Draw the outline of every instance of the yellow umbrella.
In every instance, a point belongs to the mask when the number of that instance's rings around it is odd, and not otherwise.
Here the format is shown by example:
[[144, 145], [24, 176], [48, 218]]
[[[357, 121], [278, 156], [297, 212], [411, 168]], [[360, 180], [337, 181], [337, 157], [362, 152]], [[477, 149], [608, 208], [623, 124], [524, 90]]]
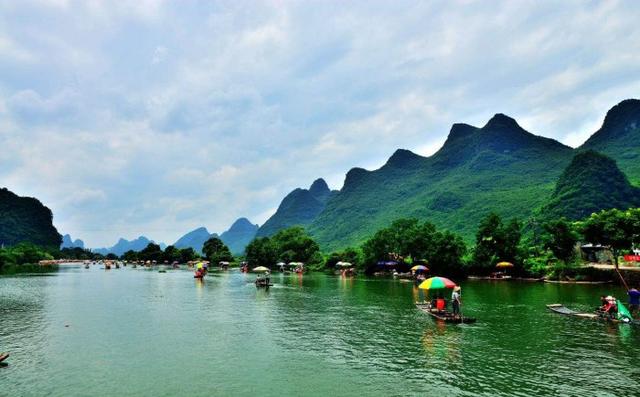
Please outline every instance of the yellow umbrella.
[[509, 262], [504, 261], [502, 262], [497, 263], [496, 268], [511, 268], [515, 265]]

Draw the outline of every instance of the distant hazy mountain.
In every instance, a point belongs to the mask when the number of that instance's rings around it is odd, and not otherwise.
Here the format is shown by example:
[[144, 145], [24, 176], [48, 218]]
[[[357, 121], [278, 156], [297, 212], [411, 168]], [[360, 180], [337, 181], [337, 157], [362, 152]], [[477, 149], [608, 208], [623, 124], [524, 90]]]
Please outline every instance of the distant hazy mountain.
[[305, 226], [311, 223], [322, 211], [332, 193], [326, 183], [323, 179], [316, 179], [308, 190], [304, 189], [298, 188], [289, 193], [282, 201], [275, 214], [266, 221], [258, 230], [256, 236], [258, 237], [269, 236], [285, 228], [298, 225]]
[[210, 237], [217, 236], [217, 233], [209, 233], [205, 227], [201, 227], [189, 232], [183, 236], [178, 239], [173, 245], [177, 248], [181, 248], [182, 249], [191, 247], [198, 253], [202, 253], [202, 249], [203, 245]]
[[62, 241], [61, 235], [57, 231], [52, 222], [53, 216], [51, 210], [42, 204], [39, 200], [29, 197], [20, 197], [5, 188], [0, 188], [0, 246], [4, 246], [14, 245], [21, 242], [30, 242], [38, 245], [50, 247], [59, 247]]
[[[146, 247], [150, 243], [155, 242], [143, 236], [142, 236], [130, 241], [123, 238], [120, 238], [117, 243], [113, 246], [109, 248], [104, 248], [92, 249], [92, 251], [100, 254], [105, 255], [112, 253], [119, 256], [130, 250], [136, 251], [140, 251]], [[162, 249], [166, 248], [166, 244], [161, 243], [157, 243]]]
[[584, 143], [580, 149], [592, 149], [605, 154], [615, 159], [620, 168], [634, 184], [640, 185], [640, 100], [636, 99], [628, 99], [621, 102], [608, 111], [604, 121], [602, 127], [597, 131]]
[[238, 255], [243, 253], [247, 245], [254, 239], [259, 228], [259, 226], [251, 223], [247, 218], [240, 218], [235, 221], [229, 229], [220, 235], [221, 240], [228, 246], [232, 253]]
[[84, 243], [83, 241], [79, 239], [73, 240], [69, 234], [65, 234], [62, 238], [62, 243], [60, 247], [61, 249], [64, 248], [84, 248]]
[[597, 211], [615, 208], [622, 209], [640, 206], [640, 189], [631, 185], [626, 177], [620, 170], [614, 160], [604, 155], [591, 150], [587, 150], [576, 155], [560, 177], [550, 201], [542, 210], [543, 217], [549, 219], [556, 219], [562, 217], [572, 220], [580, 220]]

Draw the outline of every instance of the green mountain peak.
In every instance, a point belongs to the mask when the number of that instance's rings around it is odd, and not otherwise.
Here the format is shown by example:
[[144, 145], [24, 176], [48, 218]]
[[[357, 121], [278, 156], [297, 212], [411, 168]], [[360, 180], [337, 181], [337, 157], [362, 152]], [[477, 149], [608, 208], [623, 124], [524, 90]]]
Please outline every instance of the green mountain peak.
[[575, 155], [571, 162], [565, 169], [559, 178], [549, 203], [542, 210], [543, 217], [553, 219], [564, 217], [571, 220], [578, 220], [586, 217], [595, 212], [612, 208], [625, 209], [632, 207], [640, 206], [640, 189], [632, 186], [625, 175], [620, 170], [614, 160], [607, 156], [591, 150], [586, 150]]

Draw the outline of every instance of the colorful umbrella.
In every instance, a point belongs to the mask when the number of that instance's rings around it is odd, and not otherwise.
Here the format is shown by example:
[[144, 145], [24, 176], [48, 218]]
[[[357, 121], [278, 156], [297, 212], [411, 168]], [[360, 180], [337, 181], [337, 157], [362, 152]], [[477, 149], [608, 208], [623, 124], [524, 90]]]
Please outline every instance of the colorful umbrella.
[[457, 287], [455, 283], [448, 279], [443, 277], [431, 277], [423, 282], [419, 285], [419, 289], [427, 290], [438, 289], [452, 288]]
[[262, 266], [260, 266], [255, 268], [251, 271], [256, 272], [265, 272], [269, 271], [269, 268]]
[[510, 268], [515, 266], [512, 263], [508, 262], [500, 262], [495, 266], [498, 268]]
[[422, 271], [426, 271], [430, 270], [425, 266], [423, 265], [416, 265], [411, 268], [411, 270], [415, 272], [416, 271], [420, 270]]

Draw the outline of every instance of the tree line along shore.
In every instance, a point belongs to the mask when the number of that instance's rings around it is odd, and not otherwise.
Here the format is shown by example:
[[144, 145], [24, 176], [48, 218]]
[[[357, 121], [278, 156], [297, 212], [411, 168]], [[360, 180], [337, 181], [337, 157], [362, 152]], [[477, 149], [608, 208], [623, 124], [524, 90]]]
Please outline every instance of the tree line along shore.
[[[406, 273], [419, 262], [432, 274], [461, 278], [472, 276], [487, 277], [506, 272], [512, 277], [581, 281], [612, 281], [621, 263], [636, 267], [638, 256], [630, 256], [640, 241], [640, 207], [626, 210], [613, 209], [597, 212], [579, 221], [572, 222], [562, 218], [537, 222], [533, 218], [524, 223], [516, 219], [504, 220], [495, 213], [490, 213], [483, 218], [477, 228], [474, 245], [469, 247], [461, 236], [444, 229], [439, 229], [432, 223], [411, 218], [402, 218], [377, 231], [360, 245], [329, 253], [323, 252], [317, 242], [301, 227], [291, 227], [280, 231], [271, 236], [254, 238], [246, 248], [244, 255], [234, 256], [226, 245], [216, 236], [205, 242], [202, 255], [190, 248], [180, 249], [170, 245], [164, 249], [152, 242], [140, 252], [128, 251], [119, 257], [113, 254], [101, 255], [82, 248], [68, 248], [58, 249], [25, 242], [0, 248], [0, 272], [4, 274], [24, 272], [45, 271], [38, 263], [44, 260], [103, 260], [152, 261], [156, 263], [184, 263], [204, 258], [212, 263], [230, 262], [232, 266], [246, 261], [250, 267], [264, 266], [275, 270], [278, 263], [304, 263], [306, 271], [337, 271], [346, 263], [355, 274]], [[613, 270], [587, 265], [592, 262], [611, 263]], [[512, 264], [505, 271], [497, 272], [497, 263]], [[625, 263], [625, 255], [633, 261]]]

